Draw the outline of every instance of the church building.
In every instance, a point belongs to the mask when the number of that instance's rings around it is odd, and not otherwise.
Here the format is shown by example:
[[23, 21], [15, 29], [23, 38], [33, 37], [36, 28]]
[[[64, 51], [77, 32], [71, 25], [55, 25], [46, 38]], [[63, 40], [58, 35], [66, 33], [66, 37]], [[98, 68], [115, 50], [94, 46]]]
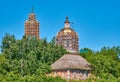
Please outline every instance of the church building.
[[36, 15], [34, 14], [33, 9], [32, 11], [29, 15], [29, 17], [27, 21], [26, 19], [25, 26], [25, 36], [28, 37], [30, 36], [35, 37], [38, 39], [40, 39], [39, 34], [39, 23], [36, 19]]
[[79, 49], [78, 40], [78, 34], [70, 27], [70, 23], [68, 19], [68, 17], [66, 17], [64, 28], [60, 30], [61, 31], [57, 33], [56, 38], [56, 44], [61, 45], [71, 54], [65, 54], [51, 65], [52, 73], [50, 75], [54, 77], [56, 76], [60, 76], [61, 77], [69, 80], [70, 79], [83, 80], [89, 78], [91, 74], [91, 66], [83, 57], [78, 54]]
[[[64, 47], [70, 54], [63, 54], [63, 56], [56, 61], [51, 65], [52, 73], [48, 74], [51, 76], [56, 77], [54, 76], [59, 76], [66, 79], [74, 79], [78, 80], [81, 79], [83, 80], [88, 78], [89, 76], [90, 78], [91, 70], [91, 66], [83, 57], [78, 54], [79, 50], [79, 46], [78, 39], [79, 41], [78, 34], [70, 27], [70, 23], [67, 16], [66, 19], [64, 23], [64, 28], [61, 29], [57, 34], [55, 40], [57, 45], [60, 45]], [[33, 11], [29, 14], [29, 17], [27, 21], [26, 19], [25, 26], [25, 36], [28, 37], [32, 36], [33, 37], [37, 37], [35, 38], [40, 39], [39, 34], [39, 25], [40, 27], [38, 20], [37, 22], [36, 17]]]
[[64, 28], [61, 29], [60, 32], [57, 33], [56, 38], [56, 44], [61, 45], [68, 51], [72, 53], [74, 53], [78, 52], [78, 46], [79, 48], [78, 41], [78, 34], [70, 27], [70, 23], [68, 19], [68, 17], [66, 17], [66, 19], [64, 23]]

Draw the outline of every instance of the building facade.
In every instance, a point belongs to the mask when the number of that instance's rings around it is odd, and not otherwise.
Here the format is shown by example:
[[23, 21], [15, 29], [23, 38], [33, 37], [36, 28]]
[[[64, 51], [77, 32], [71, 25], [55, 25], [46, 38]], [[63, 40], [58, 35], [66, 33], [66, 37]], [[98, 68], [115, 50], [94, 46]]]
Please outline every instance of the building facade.
[[54, 76], [59, 76], [66, 79], [70, 79], [83, 80], [88, 79], [86, 78], [90, 77], [91, 73], [91, 65], [83, 58], [79, 55], [73, 54], [66, 54], [52, 64], [51, 66], [52, 70], [52, 73], [49, 75], [56, 77]]
[[57, 33], [56, 38], [56, 44], [61, 45], [68, 51], [72, 53], [74, 53], [78, 52], [79, 48], [77, 47], [79, 46], [78, 43], [78, 34], [70, 27], [70, 23], [68, 19], [68, 17], [66, 17], [66, 19], [64, 23], [64, 28], [61, 29], [60, 32]]
[[59, 76], [61, 77], [70, 80], [68, 79], [84, 80], [88, 78], [89, 76], [90, 78], [91, 72], [91, 66], [84, 58], [79, 55], [81, 54], [77, 54], [79, 50], [78, 39], [78, 34], [71, 28], [70, 27], [70, 23], [68, 19], [68, 17], [66, 17], [64, 28], [60, 30], [61, 31], [57, 33], [56, 38], [56, 44], [61, 45], [69, 52], [71, 53], [69, 54], [65, 54], [51, 65], [52, 73], [49, 75], [55, 77], [55, 76]]
[[27, 21], [26, 19], [25, 26], [25, 36], [28, 37], [30, 36], [35, 37], [38, 39], [40, 39], [39, 34], [39, 26], [40, 26], [38, 21], [36, 20], [36, 16], [33, 12], [29, 14], [29, 17]]

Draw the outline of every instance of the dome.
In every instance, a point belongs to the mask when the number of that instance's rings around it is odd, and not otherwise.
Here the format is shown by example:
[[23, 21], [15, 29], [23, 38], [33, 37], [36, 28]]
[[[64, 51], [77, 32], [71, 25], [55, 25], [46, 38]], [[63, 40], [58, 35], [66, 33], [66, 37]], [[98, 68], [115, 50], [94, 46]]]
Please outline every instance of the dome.
[[64, 28], [59, 31], [61, 32], [58, 32], [57, 36], [67, 36], [65, 35], [70, 36], [78, 37], [77, 33], [71, 28]]
[[66, 17], [66, 19], [64, 23], [65, 23], [64, 29], [63, 27], [57, 34], [56, 37], [56, 42], [58, 45], [62, 45], [67, 51], [72, 52], [78, 52], [78, 36], [76, 32], [71, 28], [70, 27], [70, 23], [68, 19], [68, 17]]
[[[58, 70], [71, 69], [76, 69], [87, 70], [91, 70], [91, 65], [86, 61], [88, 60], [85, 60], [82, 56], [74, 54], [66, 54], [64, 55], [52, 64], [51, 67], [52, 70]], [[63, 65], [63, 63], [64, 63], [64, 64]]]

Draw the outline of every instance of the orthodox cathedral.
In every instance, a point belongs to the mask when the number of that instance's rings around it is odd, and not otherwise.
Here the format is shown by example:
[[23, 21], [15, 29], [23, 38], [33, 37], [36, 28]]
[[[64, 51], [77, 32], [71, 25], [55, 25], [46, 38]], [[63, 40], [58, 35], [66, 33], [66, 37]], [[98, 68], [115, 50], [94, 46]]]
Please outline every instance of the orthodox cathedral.
[[[57, 45], [61, 45], [71, 54], [63, 54], [63, 56], [56, 61], [51, 65], [52, 73], [48, 74], [51, 76], [56, 77], [54, 76], [59, 76], [66, 79], [77, 79], [75, 80], [83, 79], [83, 80], [89, 77], [90, 77], [91, 73], [91, 65], [82, 57], [78, 54], [79, 48], [78, 39], [79, 41], [78, 35], [70, 26], [70, 22], [67, 16], [64, 23], [64, 28], [62, 28], [56, 35], [56, 39], [55, 37], [56, 41], [55, 39]], [[40, 39], [39, 32], [39, 25], [40, 27], [38, 20], [37, 22], [36, 17], [34, 13], [33, 12], [29, 14], [29, 18], [28, 19], [25, 23], [25, 36], [32, 36], [37, 38]]]

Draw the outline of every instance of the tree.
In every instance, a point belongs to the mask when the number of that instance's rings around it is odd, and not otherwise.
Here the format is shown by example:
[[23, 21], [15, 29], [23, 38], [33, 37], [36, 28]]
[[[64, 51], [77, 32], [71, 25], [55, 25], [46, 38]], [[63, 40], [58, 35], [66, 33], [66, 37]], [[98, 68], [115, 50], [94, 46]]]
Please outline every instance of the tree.
[[[0, 80], [1, 82], [12, 81], [19, 81], [24, 82], [29, 81], [48, 82], [66, 82], [66, 80], [62, 79], [59, 77], [55, 77], [55, 78], [47, 76], [46, 77], [46, 73], [52, 72], [51, 71], [50, 65], [62, 56], [68, 53], [62, 46], [57, 46], [59, 45], [55, 44], [54, 39], [50, 42], [47, 42], [47, 38], [39, 40], [34, 37], [24, 37], [24, 38], [20, 40], [16, 40], [14, 36], [15, 35], [11, 35], [7, 34], [3, 37], [2, 42], [2, 44], [1, 49], [2, 47], [2, 52], [0, 55]], [[115, 82], [120, 81], [120, 59], [118, 56], [119, 52], [120, 54], [120, 49], [119, 45], [118, 47], [113, 46], [115, 47], [104, 47], [99, 51], [95, 52], [91, 49], [87, 48], [84, 48], [80, 50], [80, 55], [84, 57], [92, 66], [92, 74], [97, 78], [91, 78], [84, 81], [89, 82], [90, 82], [93, 80], [96, 82], [107, 82], [111, 81]], [[70, 80], [70, 82], [80, 82], [82, 81], [78, 81]], [[99, 76], [99, 80], [98, 78]]]
[[6, 54], [6, 49], [10, 48], [10, 46], [11, 44], [16, 42], [15, 36], [13, 35], [9, 35], [11, 34], [6, 33], [4, 37], [2, 39], [2, 47], [1, 45], [2, 52], [5, 52]]
[[80, 51], [88, 51], [86, 52], [82, 52], [81, 55], [85, 58], [91, 63], [92, 67], [92, 73], [97, 77], [98, 77], [108, 80], [106, 79], [111, 79], [120, 77], [119, 73], [120, 75], [119, 63], [117, 54], [120, 49], [118, 48], [120, 47], [115, 47], [116, 46], [112, 47], [104, 47], [100, 49], [102, 50], [95, 52], [90, 49], [85, 48]]

